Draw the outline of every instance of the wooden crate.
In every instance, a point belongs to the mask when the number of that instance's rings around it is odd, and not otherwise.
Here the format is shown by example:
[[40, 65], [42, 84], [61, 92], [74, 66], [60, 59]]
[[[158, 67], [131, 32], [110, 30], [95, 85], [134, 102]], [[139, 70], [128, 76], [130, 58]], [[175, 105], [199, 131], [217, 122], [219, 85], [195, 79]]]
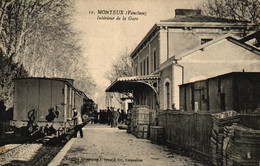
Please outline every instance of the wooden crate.
[[165, 128], [162, 126], [150, 126], [150, 140], [153, 142], [160, 143], [164, 143], [165, 139]]
[[146, 139], [148, 138], [148, 125], [141, 125], [143, 124], [139, 125], [141, 124], [137, 125], [135, 129], [134, 134], [137, 138], [141, 138]]
[[148, 125], [137, 125], [137, 131], [144, 131], [148, 132]]
[[149, 124], [149, 110], [142, 111], [144, 110], [140, 111], [140, 109], [137, 113], [136, 111], [136, 124]]
[[147, 139], [148, 133], [147, 131], [135, 131], [135, 136], [138, 138]]

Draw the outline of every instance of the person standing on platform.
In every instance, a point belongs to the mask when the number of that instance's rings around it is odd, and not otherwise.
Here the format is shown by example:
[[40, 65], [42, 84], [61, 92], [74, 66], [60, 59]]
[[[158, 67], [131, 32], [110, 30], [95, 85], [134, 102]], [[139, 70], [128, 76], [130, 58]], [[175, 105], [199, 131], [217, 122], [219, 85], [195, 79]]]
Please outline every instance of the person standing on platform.
[[80, 135], [82, 139], [83, 137], [83, 132], [82, 130], [83, 124], [82, 120], [81, 115], [77, 110], [76, 108], [73, 108], [74, 113], [74, 117], [73, 118], [75, 121], [74, 136], [76, 139], [78, 131], [80, 132]]
[[110, 123], [114, 128], [115, 124], [115, 119], [114, 116], [115, 118], [114, 114], [114, 110], [115, 112], [114, 107], [110, 107]]
[[112, 122], [111, 127], [116, 127], [118, 123], [118, 119], [119, 115], [118, 111], [113, 108], [112, 109], [111, 113], [112, 111]]
[[[107, 108], [107, 113], [108, 125], [112, 125], [112, 111], [108, 106]], [[112, 108], [112, 107], [111, 106], [111, 108]]]
[[116, 124], [117, 126], [120, 121], [121, 123], [121, 116], [120, 109], [117, 109], [116, 118]]

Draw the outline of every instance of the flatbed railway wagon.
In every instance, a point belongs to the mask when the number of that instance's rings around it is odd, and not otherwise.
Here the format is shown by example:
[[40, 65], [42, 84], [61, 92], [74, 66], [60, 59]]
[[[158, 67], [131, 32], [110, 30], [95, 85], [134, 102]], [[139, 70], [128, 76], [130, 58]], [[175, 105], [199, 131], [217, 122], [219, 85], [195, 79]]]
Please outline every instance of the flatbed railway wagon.
[[60, 136], [68, 132], [74, 128], [75, 124], [72, 119], [73, 115], [73, 111], [72, 108], [76, 108], [77, 110], [82, 111], [84, 101], [87, 97], [84, 93], [76, 89], [73, 85], [73, 79], [53, 78], [48, 78], [28, 77], [26, 78], [19, 78], [14, 80], [14, 107], [13, 120], [9, 122], [12, 128], [13, 128], [16, 135], [23, 135], [32, 136], [40, 133], [43, 136]]

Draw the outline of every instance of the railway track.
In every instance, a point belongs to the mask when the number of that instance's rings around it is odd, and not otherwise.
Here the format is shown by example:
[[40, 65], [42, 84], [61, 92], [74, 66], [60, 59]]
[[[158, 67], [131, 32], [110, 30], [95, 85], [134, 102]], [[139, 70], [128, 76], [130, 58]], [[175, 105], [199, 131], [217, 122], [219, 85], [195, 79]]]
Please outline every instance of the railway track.
[[[31, 166], [35, 166], [39, 165], [40, 166], [44, 165], [48, 165], [48, 163], [52, 161], [52, 160], [63, 147], [65, 145], [66, 141], [54, 140], [54, 141], [47, 143], [34, 143], [26, 144], [6, 145], [7, 150], [4, 151], [4, 153], [0, 154], [0, 165], [11, 165], [24, 166], [22, 165]], [[10, 148], [7, 147], [12, 147]]]

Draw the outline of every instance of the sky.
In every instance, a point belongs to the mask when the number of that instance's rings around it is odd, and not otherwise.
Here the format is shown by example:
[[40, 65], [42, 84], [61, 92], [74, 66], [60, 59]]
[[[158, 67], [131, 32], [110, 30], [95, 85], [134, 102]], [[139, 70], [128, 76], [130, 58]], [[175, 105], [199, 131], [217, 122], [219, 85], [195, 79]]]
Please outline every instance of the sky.
[[[90, 72], [98, 87], [94, 91], [93, 96], [88, 96], [91, 98], [99, 105], [99, 109], [105, 108], [105, 89], [110, 85], [110, 81], [105, 78], [105, 73], [110, 71], [113, 62], [127, 49], [130, 53], [139, 43], [157, 21], [174, 17], [174, 13], [175, 9], [181, 9], [195, 8], [201, 5], [202, 0], [76, 0], [76, 9], [75, 18], [73, 24], [76, 30], [81, 33], [81, 42], [84, 52], [84, 54], [87, 58]], [[103, 17], [110, 18], [115, 17], [111, 20], [104, 19]], [[136, 13], [139, 15], [131, 15], [131, 11]], [[117, 16], [121, 19], [116, 21]], [[115, 12], [111, 14], [107, 12]], [[124, 16], [126, 20], [122, 20]]]

